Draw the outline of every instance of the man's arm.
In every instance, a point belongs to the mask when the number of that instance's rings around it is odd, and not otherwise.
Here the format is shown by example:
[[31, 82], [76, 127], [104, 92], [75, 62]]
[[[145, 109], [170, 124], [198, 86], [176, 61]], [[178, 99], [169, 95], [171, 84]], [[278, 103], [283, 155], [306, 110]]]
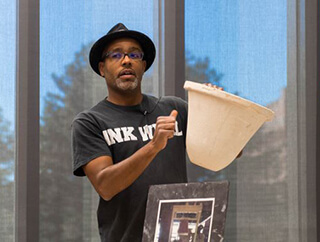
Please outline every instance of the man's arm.
[[82, 168], [95, 189], [104, 200], [110, 200], [117, 194], [132, 184], [143, 172], [158, 153], [166, 147], [168, 139], [173, 138], [174, 135], [175, 123], [178, 112], [174, 109], [169, 116], [162, 116], [157, 119], [155, 131], [153, 139], [147, 144], [138, 150], [132, 155], [126, 159], [114, 165], [111, 156], [101, 156], [91, 161]]

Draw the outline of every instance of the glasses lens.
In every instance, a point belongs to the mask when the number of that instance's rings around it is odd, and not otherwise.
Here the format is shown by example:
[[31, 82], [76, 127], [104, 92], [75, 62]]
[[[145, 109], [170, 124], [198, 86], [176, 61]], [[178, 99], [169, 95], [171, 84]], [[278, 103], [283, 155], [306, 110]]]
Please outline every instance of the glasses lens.
[[124, 54], [120, 52], [113, 52], [109, 53], [108, 57], [115, 60], [118, 60], [122, 58]]
[[132, 53], [128, 53], [129, 58], [132, 59], [142, 59], [143, 57], [143, 53], [141, 52], [130, 52]]

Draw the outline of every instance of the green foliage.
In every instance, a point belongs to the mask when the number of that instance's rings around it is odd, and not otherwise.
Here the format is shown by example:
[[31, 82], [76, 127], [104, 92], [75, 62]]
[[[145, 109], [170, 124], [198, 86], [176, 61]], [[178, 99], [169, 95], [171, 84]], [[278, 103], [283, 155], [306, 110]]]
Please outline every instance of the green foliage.
[[91, 190], [84, 191], [83, 184], [87, 179], [76, 178], [72, 174], [71, 137], [71, 123], [76, 114], [84, 110], [89, 108], [106, 96], [106, 85], [103, 79], [95, 74], [89, 66], [87, 57], [90, 45], [83, 47], [80, 52], [75, 54], [75, 61], [67, 66], [63, 76], [52, 75], [53, 80], [59, 91], [58, 93], [48, 92], [44, 101], [44, 111], [41, 118], [40, 141], [40, 241], [80, 241], [84, 240], [83, 235], [88, 231], [90, 237], [90, 228], [84, 228], [83, 224], [84, 216], [84, 203], [83, 198], [85, 192], [91, 192]]
[[0, 185], [3, 186], [11, 186], [13, 182], [12, 177], [14, 173], [14, 134], [10, 129], [10, 123], [4, 119], [2, 112], [2, 110], [0, 107]]
[[0, 236], [1, 240], [6, 241], [13, 241], [14, 237], [14, 184], [13, 180], [14, 168], [14, 133], [10, 129], [10, 123], [4, 119], [1, 107], [0, 109]]
[[3, 116], [1, 106], [0, 109], [0, 163], [7, 162], [13, 162], [14, 152], [14, 135], [12, 131], [10, 129], [10, 123], [6, 120], [5, 120]]
[[185, 69], [186, 79], [192, 81], [203, 83], [211, 83], [218, 86], [222, 87], [221, 84], [221, 80], [223, 76], [223, 74], [217, 72], [216, 68], [211, 68], [210, 65], [210, 60], [208, 57], [202, 58], [197, 57], [193, 56], [190, 52], [186, 51]]

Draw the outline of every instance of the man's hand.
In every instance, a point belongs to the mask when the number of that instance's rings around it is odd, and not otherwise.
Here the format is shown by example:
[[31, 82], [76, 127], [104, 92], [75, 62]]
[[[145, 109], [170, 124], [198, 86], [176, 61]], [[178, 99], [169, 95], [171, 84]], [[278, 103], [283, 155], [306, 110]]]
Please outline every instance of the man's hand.
[[223, 90], [223, 88], [212, 84], [210, 83], [205, 83], [205, 85], [211, 87], [221, 90]]
[[170, 139], [174, 137], [175, 126], [176, 118], [178, 114], [177, 110], [173, 110], [169, 116], [161, 116], [157, 118], [155, 132], [154, 131], [154, 136], [151, 142], [153, 145], [155, 149], [160, 151], [164, 149], [166, 147], [168, 139]]

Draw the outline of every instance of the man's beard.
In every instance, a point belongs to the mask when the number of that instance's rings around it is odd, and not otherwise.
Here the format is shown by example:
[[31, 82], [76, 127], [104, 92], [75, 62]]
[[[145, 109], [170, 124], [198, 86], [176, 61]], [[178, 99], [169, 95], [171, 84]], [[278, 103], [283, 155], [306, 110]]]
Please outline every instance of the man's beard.
[[117, 79], [116, 80], [116, 84], [117, 88], [123, 91], [131, 91], [135, 90], [138, 86], [139, 83], [138, 78], [135, 78], [134, 81], [126, 81], [119, 78]]

